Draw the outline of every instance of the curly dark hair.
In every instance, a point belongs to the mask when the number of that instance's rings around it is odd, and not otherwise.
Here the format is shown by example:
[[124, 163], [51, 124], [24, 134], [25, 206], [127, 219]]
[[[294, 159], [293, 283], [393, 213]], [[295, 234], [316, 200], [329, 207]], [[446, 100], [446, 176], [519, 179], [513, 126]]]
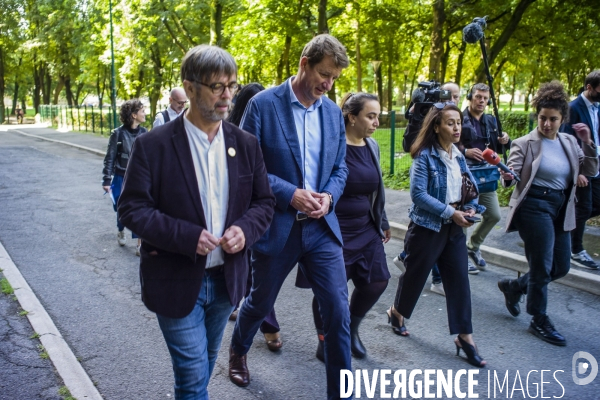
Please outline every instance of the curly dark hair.
[[342, 100], [341, 105], [345, 126], [349, 125], [349, 119], [348, 115], [352, 115], [357, 116], [362, 110], [367, 102], [368, 101], [379, 101], [377, 96], [372, 94], [361, 92], [356, 93], [348, 93]]
[[131, 127], [133, 123], [133, 119], [132, 114], [136, 113], [144, 107], [141, 101], [137, 99], [133, 99], [124, 102], [121, 106], [119, 118], [123, 125], [127, 127]]
[[532, 105], [536, 110], [538, 115], [542, 108], [546, 108], [558, 110], [563, 118], [563, 122], [567, 122], [569, 114], [569, 97], [562, 84], [558, 81], [555, 80], [548, 83], [542, 84], [538, 90], [532, 101]]

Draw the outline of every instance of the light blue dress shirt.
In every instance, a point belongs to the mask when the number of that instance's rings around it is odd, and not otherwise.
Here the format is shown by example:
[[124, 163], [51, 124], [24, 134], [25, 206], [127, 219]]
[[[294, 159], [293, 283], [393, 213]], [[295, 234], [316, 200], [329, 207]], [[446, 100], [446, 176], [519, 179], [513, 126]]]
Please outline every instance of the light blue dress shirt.
[[319, 193], [318, 187], [322, 144], [322, 140], [321, 123], [319, 110], [323, 100], [320, 98], [307, 108], [298, 100], [292, 88], [292, 81], [296, 77], [292, 77], [288, 81], [290, 88], [291, 103], [296, 127], [302, 159], [302, 173], [304, 180], [304, 189]]

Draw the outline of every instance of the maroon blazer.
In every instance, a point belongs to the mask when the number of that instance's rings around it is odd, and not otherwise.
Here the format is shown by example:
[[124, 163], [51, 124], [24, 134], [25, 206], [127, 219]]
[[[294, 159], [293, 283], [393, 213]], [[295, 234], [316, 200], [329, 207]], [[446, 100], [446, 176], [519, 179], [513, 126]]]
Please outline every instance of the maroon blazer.
[[[197, 300], [205, 271], [206, 257], [197, 254], [196, 249], [199, 237], [206, 224], [189, 143], [182, 116], [139, 137], [134, 146], [125, 176], [124, 187], [118, 203], [118, 211], [123, 224], [142, 238], [140, 269], [142, 300], [149, 310], [170, 318], [183, 318], [191, 312]], [[256, 137], [223, 120], [223, 129], [229, 174], [229, 201], [225, 226], [238, 225], [244, 233], [246, 242], [243, 251], [233, 254], [224, 253], [225, 259], [224, 272], [231, 305], [237, 304], [244, 296], [248, 270], [247, 251], [266, 231], [272, 219], [275, 200], [270, 188], [261, 150]]]

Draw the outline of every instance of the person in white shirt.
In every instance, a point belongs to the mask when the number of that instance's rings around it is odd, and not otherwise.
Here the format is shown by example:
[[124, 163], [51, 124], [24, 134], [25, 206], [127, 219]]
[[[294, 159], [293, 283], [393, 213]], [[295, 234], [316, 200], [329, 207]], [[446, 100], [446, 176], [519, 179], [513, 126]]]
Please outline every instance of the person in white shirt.
[[181, 88], [175, 88], [171, 90], [169, 98], [169, 107], [165, 110], [157, 113], [153, 124], [153, 128], [163, 125], [168, 122], [176, 118], [183, 112], [188, 101], [185, 91]]

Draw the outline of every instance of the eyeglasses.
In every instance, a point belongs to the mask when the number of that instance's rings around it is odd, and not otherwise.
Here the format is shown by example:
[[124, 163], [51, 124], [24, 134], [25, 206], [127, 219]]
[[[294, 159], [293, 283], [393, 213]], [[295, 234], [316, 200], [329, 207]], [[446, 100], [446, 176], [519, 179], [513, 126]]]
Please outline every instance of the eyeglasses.
[[232, 96], [236, 93], [240, 86], [238, 83], [234, 82], [230, 83], [231, 84], [226, 85], [220, 82], [211, 84], [206, 84], [202, 82], [196, 82], [202, 85], [208, 87], [211, 89], [213, 94], [217, 95], [221, 95], [225, 92], [225, 88], [228, 88]]
[[456, 104], [454, 102], [450, 101], [446, 102], [442, 102], [434, 103], [433, 105], [436, 109], [441, 110], [447, 106], [448, 105], [450, 105], [455, 106]]
[[184, 101], [174, 101], [180, 106], [185, 106], [188, 102], [188, 100]]

